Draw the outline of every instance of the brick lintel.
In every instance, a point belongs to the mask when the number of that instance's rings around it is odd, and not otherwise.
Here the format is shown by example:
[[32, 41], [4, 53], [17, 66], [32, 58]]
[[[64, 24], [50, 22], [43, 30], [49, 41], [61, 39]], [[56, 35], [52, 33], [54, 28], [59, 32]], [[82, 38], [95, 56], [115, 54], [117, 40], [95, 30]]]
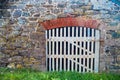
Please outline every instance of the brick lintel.
[[70, 17], [66, 18], [61, 18], [50, 20], [49, 20], [42, 22], [38, 22], [47, 30], [55, 28], [59, 28], [69, 26], [70, 27], [77, 26], [91, 28], [97, 29], [100, 23], [96, 20], [90, 19], [81, 18], [77, 17], [75, 18]]

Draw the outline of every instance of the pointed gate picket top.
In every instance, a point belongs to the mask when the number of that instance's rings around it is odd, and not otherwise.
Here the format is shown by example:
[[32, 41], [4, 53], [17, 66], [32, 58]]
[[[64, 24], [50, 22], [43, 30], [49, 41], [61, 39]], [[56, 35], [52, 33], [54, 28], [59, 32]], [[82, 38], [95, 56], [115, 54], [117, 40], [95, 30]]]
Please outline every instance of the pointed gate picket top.
[[43, 22], [39, 23], [46, 29], [46, 67], [48, 71], [70, 71], [87, 72], [98, 72], [99, 64], [99, 57], [100, 35], [100, 31], [98, 30], [99, 22], [96, 20], [80, 18], [74, 18], [68, 17], [70, 18], [60, 18], [52, 20], [50, 20]]

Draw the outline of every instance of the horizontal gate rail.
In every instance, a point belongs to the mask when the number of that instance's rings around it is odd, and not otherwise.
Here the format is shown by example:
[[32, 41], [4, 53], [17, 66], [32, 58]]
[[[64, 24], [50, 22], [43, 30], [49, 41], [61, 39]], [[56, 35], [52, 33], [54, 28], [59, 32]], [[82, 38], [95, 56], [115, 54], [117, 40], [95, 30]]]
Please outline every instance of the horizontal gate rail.
[[75, 56], [71, 55], [49, 55], [48, 54], [49, 58], [55, 57], [53, 58], [68, 58], [66, 57], [73, 58], [94, 58], [95, 55], [93, 54], [91, 55], [81, 55], [77, 56], [73, 55]]
[[99, 39], [91, 38], [87, 37], [89, 38], [81, 38], [83, 37], [79, 38], [75, 37], [77, 38], [68, 38], [60, 37], [62, 38], [56, 37], [52, 37], [46, 40], [53, 40], [62, 41], [60, 40], [64, 41], [68, 41], [66, 40], [74, 41], [72, 40], [77, 41], [99, 41]]

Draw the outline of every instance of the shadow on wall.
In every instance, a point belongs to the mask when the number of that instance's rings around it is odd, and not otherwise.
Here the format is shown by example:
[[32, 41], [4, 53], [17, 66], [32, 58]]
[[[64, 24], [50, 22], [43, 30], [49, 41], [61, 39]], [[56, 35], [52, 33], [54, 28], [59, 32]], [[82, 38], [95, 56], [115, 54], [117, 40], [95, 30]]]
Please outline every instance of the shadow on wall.
[[0, 0], [0, 9], [7, 9], [8, 8], [8, 4], [9, 0]]
[[[8, 6], [8, 4], [9, 0], [0, 0], [0, 18], [2, 18], [2, 17], [6, 11], [5, 9], [8, 9], [9, 4]], [[9, 15], [10, 17], [10, 14]]]
[[11, 5], [8, 3], [17, 2], [19, 0], [0, 0], [0, 19], [4, 17], [10, 17], [11, 16], [10, 12], [9, 12], [6, 10], [11, 8]]

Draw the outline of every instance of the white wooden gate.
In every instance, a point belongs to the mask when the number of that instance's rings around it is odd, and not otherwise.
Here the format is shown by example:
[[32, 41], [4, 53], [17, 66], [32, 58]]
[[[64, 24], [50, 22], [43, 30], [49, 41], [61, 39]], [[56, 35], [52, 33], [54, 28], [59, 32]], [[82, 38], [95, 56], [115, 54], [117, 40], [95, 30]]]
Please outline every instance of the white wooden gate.
[[62, 28], [58, 28], [47, 30], [46, 31], [46, 67], [48, 71], [70, 71], [87, 72], [98, 72], [99, 58], [99, 44], [100, 34], [99, 30], [90, 28], [82, 27], [64, 27]]

